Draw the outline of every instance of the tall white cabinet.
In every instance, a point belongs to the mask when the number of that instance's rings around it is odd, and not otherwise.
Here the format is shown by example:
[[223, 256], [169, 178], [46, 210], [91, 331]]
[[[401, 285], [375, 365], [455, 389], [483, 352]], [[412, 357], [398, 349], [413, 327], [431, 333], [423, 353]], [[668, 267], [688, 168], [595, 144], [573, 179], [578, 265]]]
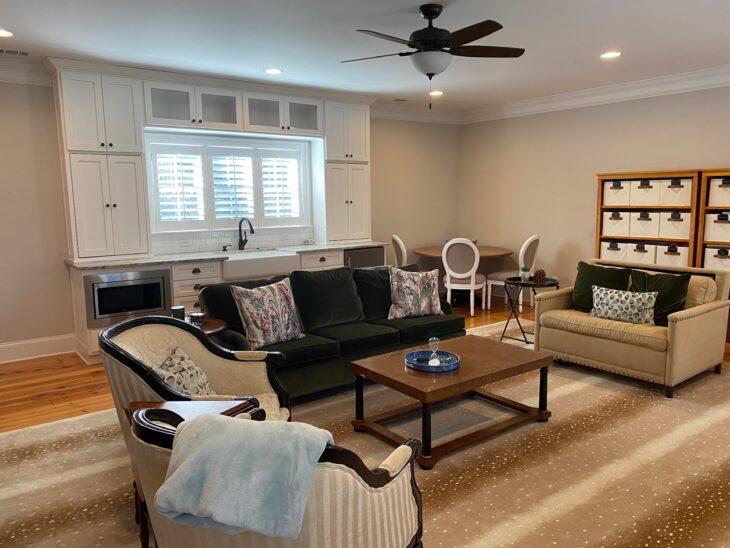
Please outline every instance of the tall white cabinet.
[[327, 102], [325, 109], [325, 125], [326, 161], [369, 162], [370, 120], [369, 109], [368, 105]]

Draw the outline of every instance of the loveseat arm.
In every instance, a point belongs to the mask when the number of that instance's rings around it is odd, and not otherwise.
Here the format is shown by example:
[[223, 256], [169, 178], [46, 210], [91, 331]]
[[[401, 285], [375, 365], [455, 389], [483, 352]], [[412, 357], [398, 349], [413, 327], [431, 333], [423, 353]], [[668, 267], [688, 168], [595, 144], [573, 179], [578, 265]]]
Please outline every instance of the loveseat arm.
[[407, 465], [415, 459], [420, 449], [420, 442], [414, 439], [409, 439], [402, 445], [393, 450], [388, 457], [386, 457], [376, 469], [385, 470], [391, 478], [396, 477], [403, 469]]
[[540, 350], [539, 342], [540, 324], [540, 318], [543, 313], [553, 310], [562, 310], [570, 308], [573, 294], [573, 286], [565, 288], [559, 289], [555, 291], [543, 292], [536, 295], [535, 300], [535, 313], [534, 317], [535, 329], [534, 327], [535, 350]]
[[671, 387], [709, 368], [722, 363], [724, 352], [730, 300], [721, 300], [697, 306], [668, 315], [668, 349], [665, 385]]

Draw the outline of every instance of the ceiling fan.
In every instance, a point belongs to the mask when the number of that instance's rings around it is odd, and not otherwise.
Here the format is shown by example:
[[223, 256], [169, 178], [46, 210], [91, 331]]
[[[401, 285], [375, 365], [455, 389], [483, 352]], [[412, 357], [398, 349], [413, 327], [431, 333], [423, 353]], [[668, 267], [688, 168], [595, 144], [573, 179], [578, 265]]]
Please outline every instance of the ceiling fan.
[[452, 56], [492, 58], [518, 58], [526, 51], [521, 48], [507, 47], [466, 45], [472, 42], [489, 35], [503, 28], [501, 24], [492, 20], [486, 20], [452, 32], [432, 26], [434, 21], [441, 13], [444, 7], [440, 4], [431, 3], [420, 5], [419, 10], [422, 17], [428, 20], [428, 26], [413, 32], [407, 40], [373, 31], [358, 29], [358, 32], [407, 46], [416, 50], [347, 60], [341, 63], [346, 63], [393, 56], [410, 57], [415, 68], [430, 79], [444, 71], [449, 66]]

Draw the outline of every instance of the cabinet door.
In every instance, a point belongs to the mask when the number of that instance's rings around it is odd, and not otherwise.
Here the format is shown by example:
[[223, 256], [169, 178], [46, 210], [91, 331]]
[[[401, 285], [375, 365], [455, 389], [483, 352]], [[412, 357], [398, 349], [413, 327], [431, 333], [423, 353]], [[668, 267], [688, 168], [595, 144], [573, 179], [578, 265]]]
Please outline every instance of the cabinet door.
[[67, 149], [75, 151], [104, 151], [106, 142], [103, 114], [103, 106], [101, 76], [97, 74], [93, 74], [70, 72], [62, 72], [61, 77], [61, 92]]
[[349, 159], [346, 147], [347, 127], [347, 105], [340, 103], [334, 103], [328, 101], [325, 106], [325, 132], [326, 154], [326, 160], [333, 161], [339, 161]]
[[145, 82], [145, 107], [147, 124], [167, 126], [179, 126], [194, 127], [198, 125], [194, 87], [175, 83]]
[[286, 124], [287, 133], [303, 135], [311, 135], [315, 136], [322, 135], [323, 131], [322, 123], [323, 117], [323, 113], [322, 102], [316, 99], [298, 98], [288, 97], [285, 102]]
[[347, 166], [348, 170], [349, 196], [349, 239], [370, 239], [370, 188], [369, 167], [366, 165], [358, 165], [355, 164]]
[[212, 88], [196, 87], [196, 108], [198, 115], [197, 126], [211, 129], [234, 130], [240, 131], [243, 129], [243, 119], [241, 93], [238, 91]]
[[285, 132], [284, 113], [284, 101], [282, 97], [271, 95], [246, 93], [244, 96], [244, 127], [245, 131], [276, 133], [281, 133]]
[[369, 128], [370, 124], [369, 113], [369, 107], [365, 105], [348, 105], [346, 143], [348, 159], [354, 161], [369, 162]]
[[143, 149], [143, 106], [144, 102], [142, 84], [140, 80], [129, 79], [112, 76], [102, 76], [103, 106], [107, 150], [111, 152], [120, 152], [141, 153]]
[[348, 188], [348, 166], [345, 164], [330, 164], [326, 165], [325, 182], [326, 229], [328, 241], [349, 239], [349, 220], [348, 211], [349, 207]]
[[148, 249], [148, 224], [143, 169], [141, 156], [108, 156], [108, 169], [110, 196], [112, 205], [112, 212], [114, 243], [114, 251], [115, 255], [146, 253]]
[[71, 154], [70, 157], [73, 197], [73, 204], [78, 252], [79, 257], [107, 256], [114, 254], [114, 242], [112, 222], [111, 204], [107, 166], [107, 159], [106, 155]]

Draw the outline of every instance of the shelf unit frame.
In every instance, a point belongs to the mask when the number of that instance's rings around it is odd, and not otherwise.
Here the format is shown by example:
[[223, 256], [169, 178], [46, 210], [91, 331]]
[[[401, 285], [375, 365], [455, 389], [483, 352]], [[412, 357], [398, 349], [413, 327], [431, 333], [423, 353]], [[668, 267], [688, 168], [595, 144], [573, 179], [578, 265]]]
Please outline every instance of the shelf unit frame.
[[699, 267], [704, 267], [704, 256], [705, 246], [718, 246], [730, 248], [730, 242], [705, 240], [705, 219], [707, 213], [715, 213], [725, 211], [730, 211], [730, 207], [708, 206], [710, 183], [711, 179], [723, 177], [730, 177], [730, 168], [712, 169], [702, 170], [701, 175], [701, 190], [699, 200], [697, 242], [695, 253], [695, 265]]
[[[597, 202], [595, 251], [596, 257], [600, 257], [602, 241], [614, 241], [630, 243], [635, 242], [645, 242], [649, 244], [657, 244], [686, 243], [688, 247], [688, 266], [694, 266], [696, 262], [696, 246], [697, 238], [696, 238], [699, 218], [698, 207], [701, 186], [700, 181], [702, 173], [700, 170], [664, 170], [660, 171], [647, 171], [600, 173], [596, 174], [598, 187], [597, 192]], [[638, 206], [604, 205], [604, 183], [608, 181], [622, 180], [627, 181], [644, 179], [655, 180], [678, 179], [692, 179], [691, 206]], [[616, 210], [625, 211], [650, 211], [661, 212], [682, 211], [690, 213], [690, 230], [688, 239], [672, 239], [647, 237], [615, 236], [603, 236], [603, 212]], [[729, 174], [730, 170], [726, 170]]]

